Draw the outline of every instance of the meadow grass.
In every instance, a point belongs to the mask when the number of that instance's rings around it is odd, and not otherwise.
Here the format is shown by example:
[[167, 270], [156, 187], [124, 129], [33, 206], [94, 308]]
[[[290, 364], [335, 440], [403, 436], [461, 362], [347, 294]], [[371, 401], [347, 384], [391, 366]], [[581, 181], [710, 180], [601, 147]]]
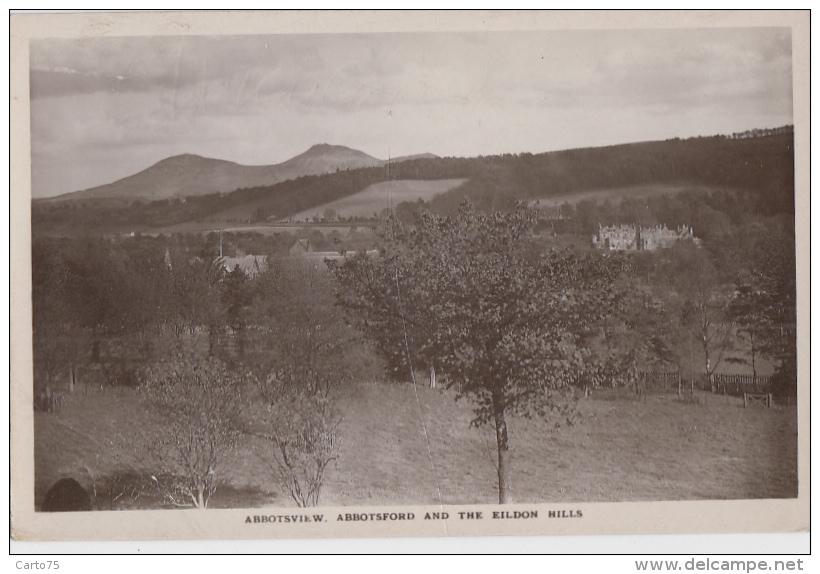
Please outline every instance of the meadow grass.
[[[740, 400], [701, 392], [696, 401], [683, 402], [674, 396], [651, 395], [642, 402], [626, 390], [596, 393], [579, 403], [580, 423], [555, 427], [562, 419], [540, 420], [509, 418], [513, 497], [514, 502], [585, 502], [782, 498], [797, 497], [797, 416], [795, 407], [743, 408]], [[327, 468], [321, 505], [442, 504], [494, 503], [498, 500], [494, 432], [490, 427], [474, 428], [472, 407], [466, 399], [456, 401], [454, 391], [407, 384], [370, 383], [353, 385], [339, 392], [337, 403], [342, 420], [339, 430], [339, 458]], [[35, 502], [39, 505], [49, 486], [63, 476], [72, 476], [87, 488], [103, 484], [106, 477], [150, 473], [150, 462], [140, 450], [142, 432], [162, 424], [141, 407], [137, 393], [131, 390], [68, 397], [59, 413], [35, 413]], [[295, 506], [292, 500], [276, 486], [260, 454], [271, 445], [259, 439], [243, 436], [235, 453], [221, 469], [227, 482], [212, 498], [212, 507]], [[147, 494], [134, 502], [135, 507], [158, 508], [160, 500]]]

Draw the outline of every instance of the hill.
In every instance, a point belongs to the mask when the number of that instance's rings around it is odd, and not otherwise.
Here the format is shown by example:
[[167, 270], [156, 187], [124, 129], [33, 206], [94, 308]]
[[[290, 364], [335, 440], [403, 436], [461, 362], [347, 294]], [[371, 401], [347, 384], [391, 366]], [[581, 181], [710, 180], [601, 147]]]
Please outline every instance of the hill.
[[[676, 202], [689, 207], [684, 219], [689, 224], [703, 218], [705, 227], [712, 224], [690, 208], [710, 201], [716, 204], [711, 208], [726, 212], [747, 211], [764, 214], [794, 214], [794, 149], [793, 132], [739, 139], [720, 136], [626, 144], [537, 154], [510, 154], [472, 158], [421, 157], [392, 159], [388, 168], [383, 161], [372, 158], [378, 165], [298, 177], [270, 185], [241, 187], [250, 180], [232, 179], [235, 192], [188, 196], [184, 201], [174, 197], [124, 204], [78, 198], [68, 210], [53, 201], [33, 201], [32, 224], [34, 231], [58, 236], [81, 233], [119, 233], [207, 222], [209, 227], [255, 224], [311, 215], [382, 182], [464, 180], [462, 184], [445, 191], [415, 196], [426, 200], [429, 208], [442, 213], [454, 212], [466, 196], [480, 209], [491, 211], [514, 209], [518, 202], [540, 200], [541, 205], [600, 202], [617, 197], [646, 203], [651, 196], [664, 204], [664, 197], [674, 197]], [[317, 146], [290, 161], [295, 174], [300, 169], [326, 170], [337, 162], [367, 162], [368, 155], [338, 146]], [[672, 223], [668, 214], [657, 214], [663, 222]], [[190, 176], [179, 185], [194, 187]], [[226, 173], [231, 169], [216, 163]]]
[[244, 166], [236, 163], [189, 154], [184, 154], [165, 159], [142, 171], [112, 183], [55, 197], [51, 201], [63, 201], [93, 199], [109, 199], [154, 200], [201, 195], [230, 191], [236, 188], [237, 183], [253, 186], [272, 184], [278, 182], [276, 166]]
[[[316, 144], [305, 152], [276, 166], [280, 181], [291, 179], [307, 175], [316, 175], [341, 170], [380, 166], [384, 162], [363, 152], [343, 146], [323, 144]], [[241, 187], [255, 187], [251, 185], [237, 185], [232, 189], [237, 189]]]
[[[339, 171], [387, 165], [387, 161], [375, 158], [363, 152], [343, 146], [323, 144], [317, 144], [301, 154], [282, 163], [271, 165], [249, 166], [227, 161], [190, 154], [177, 155], [163, 160], [140, 172], [108, 184], [59, 196], [48, 201], [87, 200], [134, 200], [151, 201], [231, 192], [237, 189], [267, 186], [304, 176], [317, 175]], [[392, 159], [394, 163], [422, 157], [436, 157], [429, 154]]]
[[543, 205], [545, 198], [574, 195], [582, 192], [649, 186], [656, 190], [663, 186], [684, 187], [692, 186], [734, 190], [746, 195], [753, 209], [766, 213], [794, 213], [794, 149], [793, 132], [790, 128], [787, 133], [740, 139], [719, 136], [634, 143], [596, 148], [584, 148], [533, 155], [528, 153], [477, 158], [465, 167], [470, 171], [469, 182], [457, 191], [437, 197], [432, 204], [437, 211], [453, 212], [465, 196], [484, 210], [508, 210], [514, 208], [516, 201], [540, 199]]

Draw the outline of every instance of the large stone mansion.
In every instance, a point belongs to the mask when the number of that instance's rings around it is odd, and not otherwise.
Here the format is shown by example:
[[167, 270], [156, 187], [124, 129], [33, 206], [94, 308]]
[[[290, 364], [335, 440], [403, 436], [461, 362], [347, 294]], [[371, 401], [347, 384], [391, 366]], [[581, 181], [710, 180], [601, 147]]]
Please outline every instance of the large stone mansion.
[[681, 226], [674, 230], [668, 229], [666, 225], [651, 227], [643, 227], [632, 224], [612, 226], [603, 226], [599, 224], [598, 236], [592, 236], [592, 243], [596, 248], [614, 251], [632, 251], [653, 250], [670, 247], [679, 241], [687, 240], [699, 244], [699, 240], [693, 236], [692, 227], [685, 225]]

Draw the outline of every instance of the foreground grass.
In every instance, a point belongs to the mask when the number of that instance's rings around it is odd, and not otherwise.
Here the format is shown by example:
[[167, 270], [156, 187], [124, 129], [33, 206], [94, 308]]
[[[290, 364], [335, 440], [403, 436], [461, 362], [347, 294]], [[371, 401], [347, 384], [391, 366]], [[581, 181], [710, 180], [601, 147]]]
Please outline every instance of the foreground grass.
[[[743, 409], [739, 401], [714, 395], [700, 394], [698, 404], [687, 404], [670, 397], [651, 396], [647, 402], [637, 402], [630, 392], [611, 392], [580, 403], [581, 423], [571, 427], [554, 427], [559, 420], [548, 421], [511, 419], [513, 500], [517, 502], [683, 500], [710, 499], [785, 498], [797, 496], [797, 430], [796, 409]], [[324, 501], [329, 504], [410, 503], [438, 503], [438, 489], [443, 503], [492, 503], [497, 501], [496, 450], [493, 430], [468, 427], [473, 414], [467, 402], [454, 403], [453, 393], [419, 388], [419, 399], [430, 442], [431, 464], [412, 387], [375, 385], [360, 389], [360, 396], [347, 397], [342, 404], [347, 415], [342, 435], [342, 456], [328, 480]]]
[[[743, 409], [738, 401], [704, 393], [697, 404], [682, 403], [673, 397], [650, 396], [647, 402], [637, 402], [629, 392], [600, 393], [580, 403], [581, 424], [556, 428], [553, 421], [511, 419], [513, 500], [517, 502], [614, 501], [777, 498], [797, 497], [797, 419], [795, 407]], [[324, 505], [493, 503], [497, 501], [494, 432], [489, 428], [471, 428], [472, 411], [468, 402], [454, 400], [454, 393], [418, 386], [418, 403], [412, 385], [362, 384], [346, 389], [337, 400], [343, 419], [339, 433], [340, 456], [328, 469], [321, 500]], [[54, 414], [35, 413], [35, 503], [39, 504], [49, 486], [64, 476], [72, 476], [88, 488], [106, 484], [103, 478], [143, 473], [150, 463], [141, 458], [138, 447], [140, 428], [152, 421], [139, 409], [136, 394], [125, 392], [69, 397], [61, 412]], [[293, 506], [293, 502], [274, 485], [259, 453], [267, 445], [249, 438], [241, 441], [237, 454], [223, 469], [228, 483], [214, 495], [212, 507]], [[160, 500], [147, 493], [134, 501], [134, 507], [159, 507]]]

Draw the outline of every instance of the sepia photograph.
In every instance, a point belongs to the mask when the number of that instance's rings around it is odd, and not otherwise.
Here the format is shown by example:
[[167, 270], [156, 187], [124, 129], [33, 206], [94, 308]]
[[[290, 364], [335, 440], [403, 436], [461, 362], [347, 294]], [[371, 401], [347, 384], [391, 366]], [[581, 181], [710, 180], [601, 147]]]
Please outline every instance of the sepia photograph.
[[425, 13], [265, 13], [28, 14], [12, 17], [13, 210], [24, 224], [13, 230], [12, 349], [12, 537], [25, 540], [578, 534], [808, 531], [808, 188], [807, 135], [807, 13], [633, 13], [498, 13], [496, 18], [454, 13], [425, 26]]

